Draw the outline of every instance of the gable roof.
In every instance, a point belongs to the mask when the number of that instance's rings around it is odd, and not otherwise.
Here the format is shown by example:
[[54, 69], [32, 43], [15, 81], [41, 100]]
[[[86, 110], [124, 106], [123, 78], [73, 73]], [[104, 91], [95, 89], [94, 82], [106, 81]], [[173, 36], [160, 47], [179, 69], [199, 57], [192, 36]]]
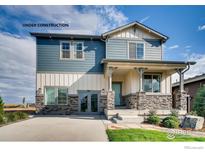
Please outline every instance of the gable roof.
[[[184, 84], [192, 83], [195, 82], [203, 80], [205, 80], [205, 74], [200, 74], [202, 75], [199, 75], [189, 78], [185, 80], [184, 79]], [[172, 84], [172, 87], [176, 87], [179, 86], [179, 82], [176, 82]]]
[[165, 42], [169, 37], [149, 27], [143, 24], [136, 21], [133, 22], [122, 26], [121, 26], [115, 29], [109, 31], [102, 34], [103, 39], [104, 38], [109, 35], [114, 33], [120, 31], [129, 27], [131, 27], [135, 25], [136, 25], [146, 30], [147, 30], [152, 33], [158, 36]]

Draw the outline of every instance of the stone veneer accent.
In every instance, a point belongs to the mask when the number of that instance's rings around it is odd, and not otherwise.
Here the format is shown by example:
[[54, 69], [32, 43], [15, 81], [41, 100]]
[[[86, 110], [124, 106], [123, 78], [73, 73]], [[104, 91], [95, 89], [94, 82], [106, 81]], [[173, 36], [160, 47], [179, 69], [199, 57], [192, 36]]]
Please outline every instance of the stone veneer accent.
[[160, 94], [148, 94], [148, 95], [144, 92], [139, 92], [136, 94], [137, 104], [137, 109], [139, 110], [143, 110], [147, 109], [152, 110], [171, 110], [172, 108], [172, 95]]
[[40, 89], [39, 89], [36, 94], [36, 107], [37, 111], [36, 109], [37, 114], [42, 114], [63, 115], [69, 114], [73, 112], [77, 112], [78, 110], [78, 95], [69, 95], [68, 98], [68, 104], [64, 105], [44, 105], [44, 95], [42, 94]]
[[115, 92], [113, 91], [108, 91], [107, 94], [107, 104], [106, 102], [107, 106], [106, 104], [106, 109], [110, 110], [115, 109], [115, 101], [114, 103], [115, 99]]
[[178, 92], [173, 96], [175, 97], [174, 100], [176, 105], [176, 109], [183, 110], [187, 110], [187, 93], [185, 92]]
[[168, 110], [172, 109], [172, 95], [154, 94], [148, 94], [148, 95], [144, 92], [138, 92], [134, 94], [130, 94], [126, 96], [125, 95], [125, 100], [127, 108], [131, 109], [144, 110]]
[[126, 104], [126, 107], [129, 109], [136, 109], [137, 107], [137, 105], [136, 94], [131, 94], [124, 96], [124, 100]]
[[99, 112], [103, 113], [105, 108], [106, 108], [107, 102], [107, 93], [101, 91], [100, 97], [99, 108]]

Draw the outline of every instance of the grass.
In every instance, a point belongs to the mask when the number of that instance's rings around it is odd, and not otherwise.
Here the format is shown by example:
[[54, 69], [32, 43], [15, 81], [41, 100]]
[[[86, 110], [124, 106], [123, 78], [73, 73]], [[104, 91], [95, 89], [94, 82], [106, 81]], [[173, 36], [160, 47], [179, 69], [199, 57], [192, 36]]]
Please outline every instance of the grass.
[[195, 141], [202, 142], [204, 141], [205, 143], [205, 136], [204, 138], [200, 137], [194, 137], [186, 135], [187, 136], [183, 135], [176, 134], [174, 139], [170, 139], [167, 137], [168, 133], [164, 132], [157, 131], [153, 130], [135, 129], [128, 129], [112, 130], [108, 129], [107, 131], [108, 137], [110, 141], [131, 141], [148, 142], [188, 142]]

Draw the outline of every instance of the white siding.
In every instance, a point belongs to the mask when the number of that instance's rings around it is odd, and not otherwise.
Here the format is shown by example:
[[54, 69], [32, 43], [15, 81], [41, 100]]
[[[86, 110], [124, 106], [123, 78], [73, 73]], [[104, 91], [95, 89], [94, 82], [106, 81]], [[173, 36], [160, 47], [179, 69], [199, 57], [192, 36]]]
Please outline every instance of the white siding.
[[105, 79], [103, 74], [94, 74], [76, 73], [37, 73], [37, 89], [41, 88], [42, 89], [42, 93], [44, 93], [44, 87], [47, 86], [63, 86], [68, 87], [69, 91], [69, 94], [77, 94], [77, 90], [100, 90], [105, 89], [107, 92], [107, 80]]

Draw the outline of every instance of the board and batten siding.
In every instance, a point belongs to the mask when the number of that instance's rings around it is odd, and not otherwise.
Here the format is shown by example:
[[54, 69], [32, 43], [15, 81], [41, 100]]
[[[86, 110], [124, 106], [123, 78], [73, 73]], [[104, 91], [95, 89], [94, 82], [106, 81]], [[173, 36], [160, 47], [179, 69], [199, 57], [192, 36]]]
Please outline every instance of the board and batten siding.
[[37, 89], [41, 88], [41, 92], [44, 93], [46, 85], [47, 86], [66, 87], [68, 88], [68, 93], [71, 94], [78, 94], [78, 90], [101, 90], [103, 89], [107, 91], [107, 85], [108, 83], [103, 74], [95, 74], [77, 73], [37, 73], [37, 86], [36, 84]]
[[101, 63], [101, 59], [105, 58], [105, 44], [103, 41], [97, 40], [73, 40], [71, 41], [76, 41], [83, 42], [84, 44], [84, 59], [70, 60], [72, 59], [65, 60], [61, 60], [60, 57], [60, 41], [70, 41], [72, 40], [64, 39], [52, 39], [37, 38], [37, 72], [40, 71], [46, 71], [67, 72], [98, 72], [102, 73], [103, 71], [103, 67]]
[[162, 60], [162, 48], [160, 39], [153, 35], [141, 29], [137, 29], [132, 27], [122, 31], [114, 33], [107, 39], [106, 46], [106, 58], [111, 59], [126, 59], [130, 58], [128, 56], [129, 49], [128, 44], [129, 42], [144, 43], [145, 45], [145, 60]]

